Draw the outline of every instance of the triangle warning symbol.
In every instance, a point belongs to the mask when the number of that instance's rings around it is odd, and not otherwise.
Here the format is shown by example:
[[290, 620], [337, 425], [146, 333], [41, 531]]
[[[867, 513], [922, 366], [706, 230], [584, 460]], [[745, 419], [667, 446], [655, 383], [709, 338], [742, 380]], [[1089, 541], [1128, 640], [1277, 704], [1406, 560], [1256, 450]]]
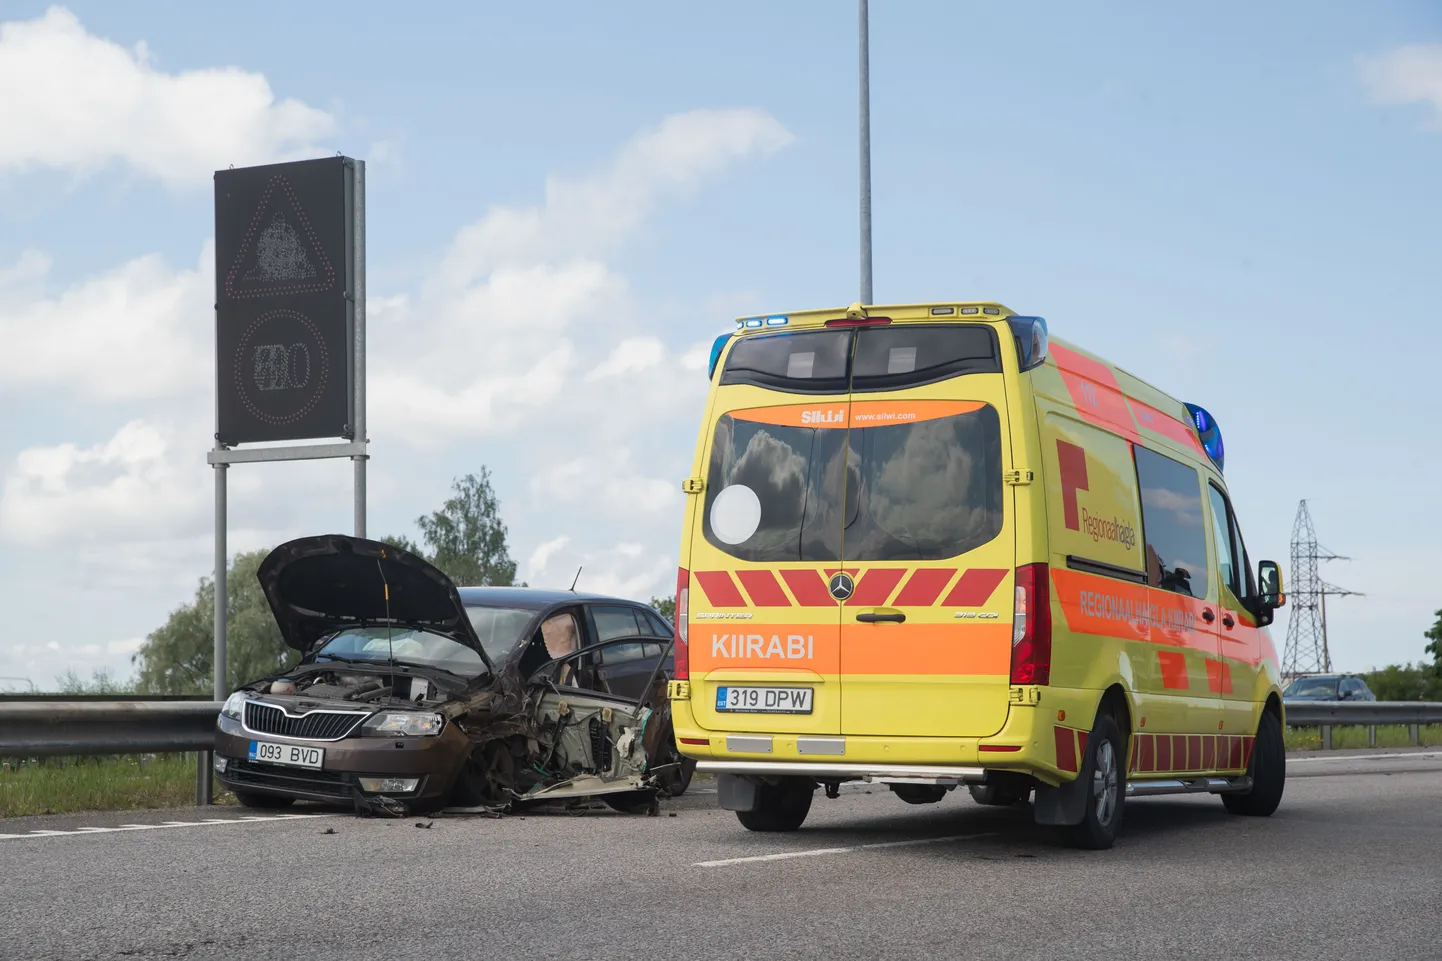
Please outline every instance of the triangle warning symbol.
[[249, 299], [280, 295], [325, 292], [336, 284], [336, 270], [322, 248], [309, 218], [300, 203], [293, 185], [284, 174], [276, 174], [268, 183], [250, 220], [236, 256], [225, 278], [225, 290], [234, 299]]

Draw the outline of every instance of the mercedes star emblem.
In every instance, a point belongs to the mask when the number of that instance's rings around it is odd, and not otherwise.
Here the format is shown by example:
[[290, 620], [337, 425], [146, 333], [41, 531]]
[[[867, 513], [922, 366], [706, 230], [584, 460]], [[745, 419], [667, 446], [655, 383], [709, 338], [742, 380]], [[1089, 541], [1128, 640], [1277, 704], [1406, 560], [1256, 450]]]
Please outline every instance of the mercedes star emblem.
[[855, 586], [852, 577], [844, 572], [839, 572], [832, 577], [829, 582], [829, 592], [836, 600], [843, 601], [852, 595]]

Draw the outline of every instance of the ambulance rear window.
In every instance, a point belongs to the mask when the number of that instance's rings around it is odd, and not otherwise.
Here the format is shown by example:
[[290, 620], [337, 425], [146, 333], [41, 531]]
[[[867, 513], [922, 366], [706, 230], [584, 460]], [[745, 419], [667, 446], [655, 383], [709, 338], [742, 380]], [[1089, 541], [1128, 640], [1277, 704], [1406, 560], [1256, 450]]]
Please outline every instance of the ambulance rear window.
[[819, 331], [773, 334], [740, 338], [729, 353], [720, 380], [721, 385], [746, 384], [801, 393], [841, 393], [847, 391], [847, 375], [851, 338], [850, 331], [842, 330]]
[[703, 513], [703, 532], [708, 542], [736, 558], [754, 562], [836, 561], [840, 556], [847, 431], [760, 423], [724, 415], [718, 419], [713, 441]]
[[969, 373], [1000, 373], [1002, 369], [997, 337], [992, 328], [982, 325], [933, 325], [903, 324], [858, 329], [852, 376], [852, 390], [857, 391], [878, 391], [926, 384]]

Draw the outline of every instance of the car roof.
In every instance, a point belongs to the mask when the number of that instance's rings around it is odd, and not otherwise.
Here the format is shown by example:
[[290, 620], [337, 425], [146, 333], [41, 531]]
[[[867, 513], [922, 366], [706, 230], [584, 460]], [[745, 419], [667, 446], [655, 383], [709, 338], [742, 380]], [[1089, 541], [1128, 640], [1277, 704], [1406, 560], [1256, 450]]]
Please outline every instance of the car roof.
[[468, 606], [505, 607], [538, 611], [558, 604], [570, 602], [598, 602], [622, 604], [634, 607], [647, 607], [642, 602], [612, 596], [546, 588], [482, 586], [478, 587], [459, 587], [458, 592], [463, 603]]

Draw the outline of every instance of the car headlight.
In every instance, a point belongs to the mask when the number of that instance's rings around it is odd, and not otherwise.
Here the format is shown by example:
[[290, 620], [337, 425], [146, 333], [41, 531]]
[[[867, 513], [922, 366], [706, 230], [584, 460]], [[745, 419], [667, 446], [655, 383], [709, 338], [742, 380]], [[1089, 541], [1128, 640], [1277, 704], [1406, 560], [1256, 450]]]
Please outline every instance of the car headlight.
[[364, 723], [363, 730], [364, 734], [383, 736], [433, 736], [440, 733], [444, 724], [444, 716], [434, 713], [380, 713], [373, 716]]
[[225, 716], [239, 720], [242, 712], [244, 704], [250, 692], [242, 691], [237, 691], [229, 696], [224, 705], [221, 712]]

